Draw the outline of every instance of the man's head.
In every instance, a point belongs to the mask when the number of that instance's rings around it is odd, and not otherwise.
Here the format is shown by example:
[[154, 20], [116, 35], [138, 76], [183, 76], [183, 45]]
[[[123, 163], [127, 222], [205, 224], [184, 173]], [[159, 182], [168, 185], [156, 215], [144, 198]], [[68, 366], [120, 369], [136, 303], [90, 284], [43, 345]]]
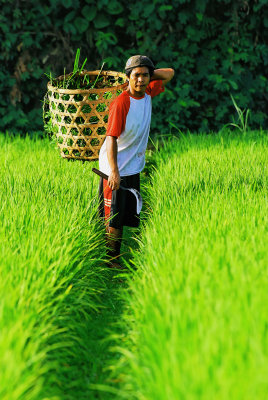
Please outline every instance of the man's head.
[[151, 78], [151, 75], [152, 77], [155, 68], [154, 64], [152, 62], [149, 57], [141, 55], [136, 55], [129, 58], [126, 63], [125, 70], [126, 75], [129, 77], [133, 69], [139, 67], [147, 67]]
[[134, 96], [141, 97], [145, 94], [146, 89], [150, 81], [150, 79], [153, 74], [155, 68], [152, 62], [149, 58], [145, 56], [138, 55], [132, 57], [127, 61], [125, 69], [126, 74], [129, 79], [129, 89], [130, 93]]

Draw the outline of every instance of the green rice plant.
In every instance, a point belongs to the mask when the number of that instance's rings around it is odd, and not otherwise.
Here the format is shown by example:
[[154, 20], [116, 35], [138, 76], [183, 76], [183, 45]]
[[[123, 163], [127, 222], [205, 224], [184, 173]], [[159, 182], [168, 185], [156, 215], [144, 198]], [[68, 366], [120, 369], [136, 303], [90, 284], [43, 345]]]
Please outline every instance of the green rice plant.
[[103, 69], [105, 63], [103, 63], [99, 72], [92, 86], [91, 85], [92, 90], [95, 86], [98, 80]]
[[91, 145], [94, 146], [99, 145], [99, 140], [97, 138], [93, 138], [90, 142]]
[[94, 153], [90, 150], [87, 150], [85, 153], [85, 154], [87, 157], [91, 157], [93, 154]]
[[86, 143], [84, 139], [78, 139], [77, 141], [77, 145], [81, 147], [85, 147], [86, 145]]
[[83, 104], [81, 111], [84, 113], [90, 113], [91, 111], [91, 107], [89, 105], [85, 104], [84, 106]]
[[[53, 78], [51, 73], [44, 73], [49, 80], [50, 84], [59, 88], [66, 89], [80, 89], [78, 88], [87, 89], [92, 89], [96, 87], [96, 84], [101, 83], [104, 77], [100, 76], [103, 69], [105, 63], [103, 63], [97, 76], [93, 82], [86, 74], [82, 75], [85, 65], [87, 61], [86, 57], [81, 66], [79, 66], [80, 56], [80, 48], [78, 48], [76, 52], [73, 68], [73, 70], [70, 74], [66, 75], [66, 69], [64, 69], [63, 79]], [[103, 83], [103, 87], [107, 87], [111, 86], [109, 80], [107, 82]], [[75, 95], [78, 96], [82, 95]]]
[[85, 128], [84, 131], [84, 135], [91, 135], [92, 134], [92, 130], [89, 128]]
[[64, 120], [67, 124], [70, 124], [71, 122], [71, 118], [68, 116], [66, 116], [65, 115]]
[[76, 113], [77, 111], [77, 109], [75, 105], [71, 104], [70, 104], [67, 109], [68, 112], [72, 113]]
[[80, 124], [84, 124], [85, 121], [84, 121], [83, 117], [77, 117], [75, 120], [75, 122], [79, 125]]
[[238, 121], [236, 124], [235, 122], [226, 124], [223, 129], [228, 126], [232, 126], [238, 129], [243, 133], [245, 133], [248, 129], [248, 121], [250, 113], [250, 111], [249, 109], [245, 110], [241, 110], [238, 106], [234, 99], [232, 95], [230, 95], [234, 106], [238, 115]]
[[81, 86], [81, 81], [80, 77], [81, 73], [83, 70], [87, 60], [87, 57], [84, 61], [81, 67], [79, 69], [80, 49], [79, 47], [76, 52], [75, 60], [74, 63], [73, 70], [70, 76], [66, 79], [65, 74], [65, 69], [64, 72], [64, 77], [63, 81], [58, 81], [55, 83], [58, 85], [63, 85], [58, 87], [65, 88], [73, 89], [80, 88]]
[[[129, 289], [122, 291], [122, 298], [126, 303], [124, 316], [120, 324], [124, 333], [118, 335], [116, 344], [114, 335], [111, 340], [116, 357], [111, 367], [111, 376], [119, 381], [116, 398], [139, 400], [194, 399], [240, 400], [265, 399], [268, 391], [267, 314], [268, 293], [267, 289], [268, 191], [267, 151], [268, 137], [266, 132], [247, 132], [241, 138], [229, 130], [217, 135], [186, 135], [178, 140], [167, 140], [165, 145], [156, 154], [156, 168], [151, 178], [152, 184], [146, 188], [150, 198], [148, 213], [139, 242], [140, 246], [129, 266], [135, 275], [129, 276]], [[98, 389], [106, 393], [115, 389], [107, 385], [99, 385]]]
[[65, 109], [63, 104], [61, 103], [57, 105], [59, 106], [58, 107], [59, 111], [64, 112]]
[[0, 161], [1, 180], [0, 185], [0, 289], [1, 293], [0, 306], [0, 372], [1, 376], [0, 395], [1, 400], [65, 400], [93, 398], [90, 384], [100, 378], [101, 368], [98, 364], [98, 359], [105, 360], [106, 354], [96, 354], [96, 347], [101, 348], [95, 337], [100, 334], [91, 322], [102, 318], [102, 296], [106, 289], [106, 284], [111, 281], [113, 274], [104, 267], [105, 256], [104, 235], [103, 228], [97, 217], [97, 208], [98, 204], [96, 196], [98, 181], [97, 177], [91, 173], [92, 164], [69, 163], [57, 156], [49, 139], [43, 141], [8, 137], [1, 133], [0, 144], [3, 151]]
[[45, 76], [49, 79], [49, 83], [52, 84], [53, 84], [53, 81], [54, 77], [53, 79], [52, 74], [51, 71], [48, 75], [48, 73], [44, 73]]
[[98, 122], [99, 120], [100, 119], [96, 116], [92, 116], [91, 118], [90, 116], [89, 122], [94, 124]]
[[103, 95], [103, 96], [105, 99], [109, 99], [112, 98], [112, 92], [108, 91], [109, 92], [105, 92]]
[[98, 100], [99, 99], [99, 95], [96, 93], [90, 93], [88, 97], [89, 100]]
[[72, 146], [73, 144], [73, 139], [69, 138], [68, 138], [66, 142], [68, 146]]
[[106, 133], [106, 128], [104, 127], [98, 127], [97, 132], [98, 135], [105, 135]]
[[107, 105], [104, 103], [99, 103], [96, 108], [96, 109], [98, 112], [102, 112], [106, 111]]
[[70, 131], [73, 136], [77, 136], [78, 135], [78, 131], [77, 128], [72, 128]]

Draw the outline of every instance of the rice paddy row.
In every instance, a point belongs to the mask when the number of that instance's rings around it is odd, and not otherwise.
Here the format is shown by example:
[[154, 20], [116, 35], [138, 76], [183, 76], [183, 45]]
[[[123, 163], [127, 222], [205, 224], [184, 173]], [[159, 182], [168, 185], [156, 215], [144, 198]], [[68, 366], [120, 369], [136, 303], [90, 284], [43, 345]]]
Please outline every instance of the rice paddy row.
[[156, 167], [149, 190], [150, 206], [146, 223], [143, 228], [141, 243], [133, 262], [137, 270], [129, 281], [129, 291], [121, 293], [127, 307], [121, 322], [125, 334], [119, 336], [117, 349], [122, 349], [114, 374], [122, 379], [117, 398], [144, 400], [210, 399], [239, 400], [265, 399], [268, 391], [267, 328], [267, 306], [268, 302], [267, 279], [268, 206], [267, 197], [268, 174], [267, 167], [267, 132], [251, 132], [244, 134], [226, 132], [216, 135], [186, 135], [165, 145], [156, 157]]
[[[98, 186], [97, 179], [91, 171], [92, 164], [72, 163], [60, 158], [52, 143], [47, 140], [11, 139], [2, 135], [0, 139], [1, 149], [0, 169], [1, 173], [0, 194], [1, 211], [0, 216], [0, 289], [1, 293], [0, 310], [0, 371], [1, 375], [0, 396], [1, 400], [70, 400], [95, 398], [97, 392], [89, 386], [93, 383], [105, 381], [108, 374], [102, 370], [109, 357], [106, 353], [106, 346], [102, 341], [113, 319], [117, 319], [120, 312], [120, 303], [116, 296], [117, 284], [113, 273], [104, 266], [105, 256], [104, 234], [102, 225], [98, 222], [96, 193]], [[116, 308], [113, 316], [110, 311]]]

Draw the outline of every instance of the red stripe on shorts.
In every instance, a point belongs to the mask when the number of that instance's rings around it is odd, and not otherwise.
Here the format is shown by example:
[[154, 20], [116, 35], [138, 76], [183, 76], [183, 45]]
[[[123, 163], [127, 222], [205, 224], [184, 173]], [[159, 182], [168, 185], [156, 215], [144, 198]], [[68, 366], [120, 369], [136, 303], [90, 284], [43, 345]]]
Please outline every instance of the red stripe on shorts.
[[112, 194], [112, 190], [108, 185], [108, 181], [104, 179], [103, 180], [103, 188], [104, 206], [105, 220], [107, 221], [110, 217], [111, 208]]

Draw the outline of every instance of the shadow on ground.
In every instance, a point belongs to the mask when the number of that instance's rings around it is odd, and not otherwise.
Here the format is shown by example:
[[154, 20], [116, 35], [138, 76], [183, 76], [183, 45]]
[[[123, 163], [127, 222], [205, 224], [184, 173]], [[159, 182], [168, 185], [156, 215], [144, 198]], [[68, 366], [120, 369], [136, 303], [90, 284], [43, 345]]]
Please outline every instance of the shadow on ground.
[[[110, 368], [115, 359], [115, 353], [110, 350], [113, 344], [111, 337], [113, 335], [120, 335], [124, 333], [120, 331], [120, 326], [118, 322], [121, 318], [124, 308], [121, 293], [122, 289], [127, 288], [127, 280], [121, 276], [120, 271], [107, 268], [106, 277], [106, 287], [102, 295], [101, 300], [102, 308], [95, 314], [90, 322], [85, 329], [88, 337], [88, 346], [90, 349], [89, 371], [91, 371], [88, 378], [88, 382], [91, 388], [90, 394], [90, 398], [95, 399], [107, 400], [116, 398], [116, 394], [108, 393], [98, 388], [94, 389], [94, 385], [102, 385], [116, 387], [119, 385], [117, 379], [111, 380], [110, 375]], [[139, 229], [132, 229], [125, 226], [121, 250], [122, 254], [119, 262], [123, 265], [131, 264], [132, 250], [138, 247], [138, 243], [135, 237], [138, 233]], [[126, 273], [132, 273], [131, 271]]]
[[91, 373], [88, 377], [88, 384], [91, 389], [89, 398], [105, 400], [116, 399], [118, 395], [100, 390], [100, 385], [103, 385], [116, 388], [120, 385], [120, 380], [115, 379], [111, 380], [110, 368], [113, 364], [117, 356], [111, 349], [114, 343], [118, 345], [118, 340], [113, 343], [112, 335], [123, 335], [121, 320], [125, 305], [122, 299], [122, 288], [127, 290], [128, 286], [127, 278], [123, 274], [133, 274], [134, 266], [131, 262], [133, 258], [133, 251], [137, 250], [139, 246], [138, 239], [142, 230], [142, 226], [146, 223], [148, 206], [147, 192], [146, 188], [150, 183], [150, 174], [152, 171], [148, 169], [151, 165], [151, 160], [149, 160], [146, 172], [141, 174], [141, 192], [143, 199], [143, 209], [141, 213], [141, 223], [139, 228], [134, 228], [124, 227], [121, 251], [120, 264], [126, 268], [124, 272], [107, 268], [105, 276], [105, 289], [102, 294], [101, 299], [102, 308], [96, 312], [92, 319], [85, 328], [88, 339], [88, 346], [90, 350], [90, 357], [88, 369]]

